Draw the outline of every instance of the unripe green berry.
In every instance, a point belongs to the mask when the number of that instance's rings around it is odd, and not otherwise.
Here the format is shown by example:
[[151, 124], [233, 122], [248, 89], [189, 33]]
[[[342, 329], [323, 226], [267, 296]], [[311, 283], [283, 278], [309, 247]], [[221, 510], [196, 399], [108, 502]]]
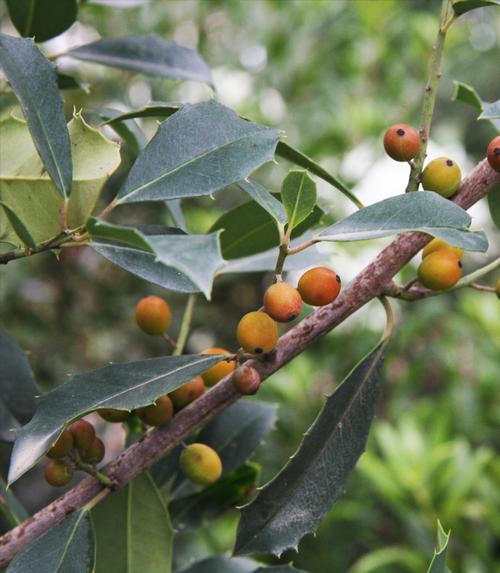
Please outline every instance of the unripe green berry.
[[74, 445], [80, 452], [83, 452], [89, 448], [93, 442], [96, 436], [95, 431], [93, 425], [85, 420], [81, 419], [76, 421], [69, 427], [69, 431], [72, 433]]
[[171, 311], [167, 302], [158, 296], [149, 296], [140, 300], [136, 305], [135, 316], [138, 325], [146, 334], [160, 336], [164, 334], [171, 324]]
[[97, 412], [101, 418], [111, 423], [122, 423], [128, 421], [132, 417], [132, 413], [128, 411], [121, 410], [110, 408], [104, 408], [97, 411]]
[[461, 171], [457, 164], [452, 160], [446, 157], [438, 157], [430, 162], [425, 168], [422, 173], [422, 185], [425, 190], [429, 191], [433, 191], [444, 197], [451, 197], [457, 190], [461, 181]]
[[270, 353], [274, 348], [278, 338], [278, 332], [276, 323], [267, 313], [259, 311], [254, 311], [246, 314], [242, 317], [237, 327], [237, 338], [242, 348], [248, 353], [255, 354]]
[[147, 406], [136, 410], [137, 414], [142, 421], [151, 426], [160, 426], [165, 424], [171, 420], [173, 416], [174, 410], [172, 402], [168, 396], [164, 395], [159, 397], [153, 405]]
[[418, 277], [422, 285], [433, 290], [443, 290], [453, 287], [458, 281], [462, 274], [462, 266], [457, 256], [450, 250], [445, 249], [436, 251], [423, 259], [417, 271]]
[[200, 376], [197, 377], [170, 393], [169, 396], [176, 411], [180, 410], [202, 395], [205, 390], [205, 386], [203, 378]]
[[44, 476], [46, 481], [51, 485], [55, 487], [62, 487], [68, 484], [71, 480], [73, 476], [73, 469], [68, 465], [62, 461], [58, 460], [51, 460], [46, 466], [44, 470]]
[[500, 172], [500, 135], [494, 138], [489, 144], [487, 150], [487, 158], [490, 165], [495, 171]]
[[386, 132], [384, 136], [384, 147], [387, 154], [396, 161], [405, 162], [409, 161], [415, 157], [418, 153], [420, 145], [420, 139], [417, 131], [411, 126], [407, 124], [397, 124], [390, 127]]
[[235, 389], [240, 393], [246, 395], [252, 395], [258, 392], [261, 382], [261, 377], [258, 371], [254, 368], [246, 365], [242, 365], [235, 371], [231, 379], [231, 381]]
[[195, 443], [187, 446], [182, 452], [180, 456], [180, 467], [188, 479], [193, 482], [204, 485], [208, 485], [213, 483], [218, 480], [222, 473], [222, 462], [217, 452], [207, 445], [199, 443]]
[[300, 314], [302, 306], [302, 300], [298, 291], [288, 283], [283, 282], [279, 282], [270, 286], [266, 291], [263, 298], [265, 312], [275, 320], [279, 322], [289, 322], [293, 320]]
[[96, 437], [88, 449], [80, 453], [80, 457], [84, 462], [92, 464], [96, 464], [100, 463], [103, 459], [105, 455], [105, 448], [104, 444], [100, 438]]
[[70, 452], [74, 444], [72, 432], [67, 429], [65, 429], [54, 444], [47, 453], [47, 456], [54, 459], [58, 459], [66, 457]]

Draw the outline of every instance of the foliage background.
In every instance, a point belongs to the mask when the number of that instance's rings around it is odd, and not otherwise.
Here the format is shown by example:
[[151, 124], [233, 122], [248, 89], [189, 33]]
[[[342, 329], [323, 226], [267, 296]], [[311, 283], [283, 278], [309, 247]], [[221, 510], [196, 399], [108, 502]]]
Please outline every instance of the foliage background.
[[[299, 554], [287, 553], [283, 559], [314, 573], [423, 572], [433, 550], [436, 519], [453, 532], [449, 565], [455, 573], [487, 573], [500, 571], [500, 478], [499, 437], [500, 401], [498, 397], [500, 330], [497, 299], [491, 294], [460, 291], [455, 294], [397, 307], [398, 326], [385, 363], [385, 385], [369, 447], [349, 483], [346, 494], [321, 526], [316, 537], [303, 540]], [[350, 181], [366, 204], [401, 191], [407, 168], [385, 159], [380, 138], [387, 125], [401, 121], [418, 124], [420, 101], [440, 4], [439, 0], [166, 0], [158, 0], [132, 10], [82, 4], [78, 24], [43, 47], [50, 54], [101, 36], [154, 33], [198, 49], [213, 70], [218, 98], [248, 118], [284, 129], [291, 143]], [[0, 308], [2, 325], [29, 355], [30, 363], [44, 391], [63, 381], [66, 375], [105, 364], [160, 355], [165, 349], [161, 341], [142, 335], [134, 325], [133, 311], [137, 298], [152, 293], [167, 297], [179, 322], [184, 297], [158, 289], [111, 265], [87, 249], [67, 250], [58, 262], [49, 254], [21, 260], [0, 270]], [[263, 465], [263, 480], [275, 474], [297, 445], [324, 398], [378, 338], [382, 327], [382, 312], [374, 302], [266, 382], [258, 398], [280, 403], [278, 426], [254, 458]], [[497, 10], [473, 11], [455, 25], [448, 39], [444, 72], [436, 108], [431, 155], [451, 153], [467, 171], [484, 153], [485, 146], [494, 134], [489, 124], [475, 121], [476, 113], [460, 103], [450, 103], [454, 78], [473, 85], [486, 101], [499, 99], [500, 18]], [[211, 96], [209, 88], [194, 82], [177, 83], [62, 59], [62, 69], [92, 84], [90, 96], [76, 90], [65, 91], [66, 110], [106, 106], [124, 109], [139, 107], [151, 100], [196, 102]], [[213, 344], [235, 348], [235, 327], [241, 314], [257, 307], [270, 276], [251, 275], [239, 280], [225, 276], [216, 282], [213, 303], [198, 302], [188, 350], [196, 353]], [[236, 510], [195, 536], [178, 535], [176, 560], [179, 565], [201, 556], [231, 550], [237, 518]], [[184, 202], [190, 231], [206, 232], [222, 211], [245, 200], [236, 194], [220, 192], [214, 196]], [[345, 282], [355, 275], [386, 241], [326, 247], [324, 260], [338, 269]], [[466, 255], [466, 272], [498, 255], [498, 242], [483, 204], [473, 209], [474, 225], [489, 230], [491, 247], [488, 255]], [[36, 471], [20, 482], [17, 491], [32, 510], [52, 493], [38, 481]], [[353, 210], [331, 187], [319, 183], [321, 203], [333, 220]], [[286, 167], [263, 168], [258, 177], [276, 191]], [[144, 222], [167, 222], [168, 212], [147, 204], [141, 208]], [[0, 93], [0, 115], [8, 113], [15, 101]], [[121, 177], [118, 172], [105, 191], [111, 198]], [[145, 120], [140, 124], [148, 135], [155, 130], [155, 121]], [[119, 448], [121, 436], [113, 434], [107, 440]], [[1, 445], [3, 472], [9, 447]], [[124, 164], [131, 160], [130, 150], [123, 148]], [[1, 31], [12, 32], [5, 17]], [[402, 281], [412, 277], [412, 268], [406, 269]]]

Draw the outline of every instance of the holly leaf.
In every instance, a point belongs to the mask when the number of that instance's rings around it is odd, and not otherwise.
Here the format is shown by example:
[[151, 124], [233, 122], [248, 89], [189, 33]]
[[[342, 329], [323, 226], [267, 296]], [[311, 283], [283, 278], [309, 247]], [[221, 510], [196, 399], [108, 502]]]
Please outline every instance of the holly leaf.
[[438, 520], [437, 541], [437, 546], [432, 560], [429, 566], [427, 573], [450, 573], [450, 571], [446, 565], [446, 554], [450, 536], [450, 532], [446, 533], [442, 527], [441, 523]]
[[452, 5], [452, 7], [456, 17], [458, 17], [472, 10], [485, 7], [500, 7], [500, 2], [497, 0], [455, 0]]
[[290, 171], [282, 183], [281, 192], [282, 199], [286, 212], [288, 225], [289, 229], [293, 229], [299, 225], [312, 211], [316, 203], [316, 185], [307, 172], [308, 171]]

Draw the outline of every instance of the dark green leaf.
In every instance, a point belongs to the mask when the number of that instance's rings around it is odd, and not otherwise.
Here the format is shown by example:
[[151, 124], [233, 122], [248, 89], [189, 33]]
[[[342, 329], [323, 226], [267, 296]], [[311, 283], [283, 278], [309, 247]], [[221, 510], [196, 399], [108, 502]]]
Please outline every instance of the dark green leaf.
[[287, 221], [285, 210], [282, 203], [272, 194], [256, 182], [252, 180], [245, 181], [240, 181], [237, 185], [238, 187], [250, 195], [252, 199], [268, 212], [276, 221], [282, 225], [285, 225]]
[[315, 206], [316, 202], [316, 185], [307, 172], [308, 171], [290, 171], [282, 183], [281, 192], [281, 196], [287, 215], [287, 219], [289, 228], [294, 229], [311, 213]]
[[14, 38], [5, 34], [0, 34], [0, 64], [20, 103], [38, 152], [49, 175], [64, 198], [70, 194], [72, 178], [72, 165], [70, 141], [61, 98], [57, 87], [55, 67], [40, 52], [31, 39]]
[[57, 72], [57, 85], [60, 90], [68, 90], [77, 89], [83, 91], [87, 96], [90, 92], [90, 88], [88, 83], [80, 81], [73, 77], [68, 75]]
[[491, 217], [496, 227], [500, 229], [500, 187], [497, 187], [487, 195], [488, 205], [490, 212]]
[[241, 119], [231, 110], [214, 101], [192, 105], [186, 105], [174, 115], [160, 125], [157, 132], [136, 161], [117, 197], [119, 203], [162, 200], [206, 195], [244, 178], [265, 162], [272, 160], [279, 135], [278, 131]]
[[451, 100], [455, 101], [459, 101], [467, 104], [479, 111], [482, 111], [482, 101], [480, 97], [476, 91], [473, 87], [469, 85], [459, 81], [454, 81], [455, 86], [455, 90]]
[[107, 121], [118, 116], [122, 113], [112, 108], [104, 107], [93, 110], [101, 119], [105, 120], [112, 128], [122, 139], [131, 155], [135, 158], [139, 155], [147, 143], [146, 137], [135, 120], [131, 119], [125, 121], [113, 123]]
[[29, 515], [22, 504], [21, 504], [12, 491], [12, 489], [7, 489], [6, 485], [2, 477], [0, 475], [0, 516], [4, 516], [10, 527], [13, 528], [30, 517]]
[[101, 239], [107, 241], [112, 241], [124, 244], [137, 249], [153, 253], [153, 250], [146, 238], [140, 231], [133, 227], [116, 225], [103, 220], [91, 217], [87, 223], [86, 227], [92, 239]]
[[284, 141], [280, 141], [277, 146], [276, 151], [277, 155], [309, 171], [329, 183], [340, 191], [359, 207], [363, 207], [361, 203], [341, 180], [327, 171], [307, 156]]
[[169, 78], [195, 80], [211, 84], [212, 80], [210, 70], [199, 54], [194, 50], [153, 35], [133, 36], [104, 38], [88, 44], [75, 48], [68, 53], [71, 57], [104, 65], [133, 71], [149, 75]]
[[158, 491], [149, 473], [144, 472], [127, 484], [127, 486], [97, 505], [92, 514], [96, 538], [96, 573], [171, 573], [172, 569], [173, 532], [168, 512]]
[[385, 346], [381, 343], [355, 367], [335, 393], [329, 397], [313, 425], [309, 428], [301, 445], [288, 463], [274, 479], [263, 487], [255, 501], [243, 509], [238, 529], [235, 554], [271, 553], [279, 555], [287, 548], [296, 547], [303, 536], [315, 530], [325, 515], [344, 491], [346, 482], [364, 449], [374, 413], [375, 404], [379, 393], [380, 372]]
[[446, 533], [443, 529], [441, 524], [438, 520], [438, 529], [437, 533], [438, 541], [434, 556], [429, 566], [428, 573], [450, 573], [450, 571], [446, 565], [446, 553], [450, 536], [450, 532]]
[[225, 511], [247, 502], [257, 485], [260, 474], [260, 465], [247, 463], [235, 470], [228, 475], [221, 478], [212, 485], [196, 493], [171, 502], [169, 506], [174, 526], [177, 531], [184, 530], [191, 530], [202, 527], [206, 523], [221, 516]]
[[296, 569], [296, 568], [290, 565], [280, 565], [272, 567], [260, 567], [252, 573], [306, 573], [305, 571]]
[[182, 105], [178, 103], [158, 102], [151, 102], [143, 108], [129, 112], [123, 113], [107, 121], [106, 123], [111, 125], [118, 122], [141, 117], [169, 117], [181, 109]]
[[365, 240], [384, 237], [399, 233], [413, 231], [421, 231], [444, 240], [449, 243], [467, 250], [486, 251], [488, 247], [488, 242], [484, 232], [472, 232], [468, 230], [471, 220], [470, 215], [456, 204], [433, 192], [420, 191], [396, 196], [376, 203], [360, 210], [327, 228], [317, 235], [318, 240], [335, 241], [348, 241]]
[[25, 245], [29, 247], [34, 248], [36, 244], [29, 231], [13, 209], [9, 205], [2, 201], [0, 201], [0, 205], [3, 207], [6, 216], [12, 227], [15, 231], [18, 236]]
[[257, 563], [253, 561], [245, 559], [237, 558], [230, 559], [226, 557], [210, 557], [208, 558], [193, 564], [178, 573], [254, 573]]
[[69, 28], [75, 21], [77, 17], [77, 0], [6, 0], [10, 17], [14, 25], [20, 34], [25, 37], [34, 37], [35, 42], [43, 42], [60, 34]]
[[0, 362], [1, 366], [0, 387], [0, 440], [13, 441], [14, 436], [10, 430], [28, 422], [35, 412], [35, 397], [39, 392], [28, 363], [24, 355], [4, 331], [0, 330]]
[[105, 367], [72, 376], [63, 384], [41, 397], [35, 414], [31, 421], [17, 432], [9, 470], [9, 483], [13, 482], [31, 468], [55, 442], [65, 426], [87, 413], [98, 409], [111, 407], [126, 410], [130, 410], [153, 403], [159, 396], [172, 391], [226, 357], [222, 355], [186, 355], [177, 357], [171, 356], [121, 364], [111, 364]]
[[176, 226], [184, 231], [186, 231], [187, 228], [185, 219], [184, 214], [182, 210], [181, 199], [172, 199], [174, 200], [166, 201], [166, 205], [174, 222]]
[[452, 5], [454, 13], [457, 17], [462, 15], [472, 10], [485, 7], [489, 7], [493, 6], [500, 7], [500, 2], [497, 0], [455, 0]]
[[7, 569], [6, 573], [92, 573], [94, 569], [94, 541], [90, 519], [87, 511], [83, 509], [72, 514], [59, 524], [51, 528], [47, 532], [37, 539], [22, 553], [12, 561]]

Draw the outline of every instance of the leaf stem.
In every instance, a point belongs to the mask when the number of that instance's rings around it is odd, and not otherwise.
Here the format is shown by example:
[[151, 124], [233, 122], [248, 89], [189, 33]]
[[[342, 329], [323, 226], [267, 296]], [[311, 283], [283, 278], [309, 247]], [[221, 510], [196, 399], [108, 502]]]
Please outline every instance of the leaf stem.
[[384, 331], [382, 335], [382, 341], [388, 341], [391, 337], [394, 325], [394, 314], [390, 302], [385, 296], [381, 296], [377, 298], [383, 306], [386, 313], [386, 323]]
[[318, 242], [320, 241], [316, 240], [318, 239], [312, 238], [299, 245], [295, 247], [288, 248], [288, 255], [293, 255], [298, 253], [312, 246]]
[[196, 294], [189, 294], [186, 304], [176, 347], [173, 353], [174, 356], [178, 356], [182, 354], [184, 350], [189, 334], [192, 319], [193, 311], [195, 305], [196, 299]]
[[430, 130], [434, 111], [438, 85], [441, 77], [441, 70], [444, 52], [445, 41], [450, 22], [451, 0], [442, 0], [442, 5], [440, 22], [437, 37], [432, 52], [428, 77], [423, 98], [421, 120], [421, 124], [419, 132], [420, 138], [420, 149], [411, 166], [409, 180], [406, 188], [406, 192], [410, 192], [417, 191], [420, 183], [421, 173], [426, 156]]
[[172, 349], [175, 353], [175, 351], [177, 347], [178, 346], [176, 341], [166, 333], [162, 333], [164, 334], [162, 336], [167, 343], [171, 350]]

